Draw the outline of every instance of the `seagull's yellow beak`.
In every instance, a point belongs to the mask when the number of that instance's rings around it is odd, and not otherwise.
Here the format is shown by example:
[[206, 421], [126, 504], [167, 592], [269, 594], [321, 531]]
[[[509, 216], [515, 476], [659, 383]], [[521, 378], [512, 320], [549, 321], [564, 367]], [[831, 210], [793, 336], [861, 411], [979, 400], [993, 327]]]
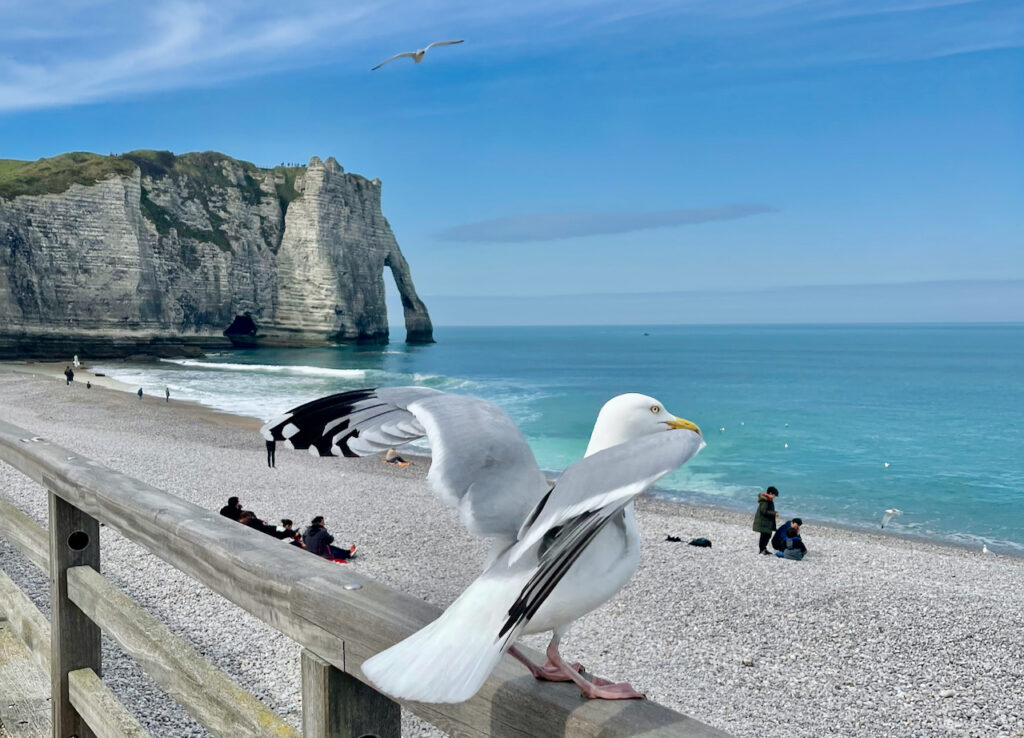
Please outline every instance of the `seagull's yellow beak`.
[[668, 421], [662, 421], [672, 429], [684, 429], [693, 431], [702, 436], [700, 428], [695, 424], [688, 420], [676, 417], [673, 417], [673, 419]]

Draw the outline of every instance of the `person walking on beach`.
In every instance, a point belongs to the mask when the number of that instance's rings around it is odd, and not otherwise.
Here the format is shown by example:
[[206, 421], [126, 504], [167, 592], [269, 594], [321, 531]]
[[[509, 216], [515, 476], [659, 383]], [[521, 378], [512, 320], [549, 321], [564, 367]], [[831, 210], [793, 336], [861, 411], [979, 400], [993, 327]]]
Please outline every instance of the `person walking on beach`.
[[64, 369], [64, 374], [66, 378], [66, 386], [70, 386], [73, 380], [74, 373], [70, 366], [66, 366], [65, 371]]
[[165, 387], [165, 402], [169, 402], [170, 393], [169, 391], [169, 387]]
[[310, 525], [303, 534], [302, 539], [308, 551], [324, 558], [346, 560], [354, 555], [357, 546], [352, 545], [347, 551], [333, 546], [334, 537], [326, 531], [324, 516], [316, 516], [312, 520]]
[[774, 499], [780, 494], [774, 486], [769, 486], [764, 493], [758, 494], [758, 508], [755, 514], [752, 530], [760, 534], [759, 543], [759, 553], [763, 555], [771, 555], [767, 548], [773, 532], [776, 530], [778, 513], [774, 509]]
[[137, 392], [137, 395], [140, 401], [142, 401], [141, 400], [143, 396], [143, 389], [140, 387]]
[[267, 459], [268, 467], [275, 468], [275, 462], [276, 440], [271, 439], [266, 441]]

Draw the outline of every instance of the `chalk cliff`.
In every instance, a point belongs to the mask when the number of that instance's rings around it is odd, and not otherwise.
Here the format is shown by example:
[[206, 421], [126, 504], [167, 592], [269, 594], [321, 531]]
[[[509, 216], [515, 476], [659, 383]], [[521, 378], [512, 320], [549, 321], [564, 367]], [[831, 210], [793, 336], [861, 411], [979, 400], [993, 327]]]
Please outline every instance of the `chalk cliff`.
[[426, 308], [415, 292], [409, 269], [381, 208], [381, 182], [345, 172], [333, 158], [312, 158], [307, 166], [264, 169], [212, 152], [175, 156], [167, 152], [140, 151], [117, 156], [71, 154], [37, 162], [0, 161], [0, 358], [25, 356], [65, 358], [73, 353], [94, 357], [146, 352], [166, 355], [229, 345], [228, 339], [241, 344], [312, 346], [346, 342], [387, 343], [388, 333], [383, 270], [390, 268], [403, 303], [407, 342], [431, 342], [433, 329]]

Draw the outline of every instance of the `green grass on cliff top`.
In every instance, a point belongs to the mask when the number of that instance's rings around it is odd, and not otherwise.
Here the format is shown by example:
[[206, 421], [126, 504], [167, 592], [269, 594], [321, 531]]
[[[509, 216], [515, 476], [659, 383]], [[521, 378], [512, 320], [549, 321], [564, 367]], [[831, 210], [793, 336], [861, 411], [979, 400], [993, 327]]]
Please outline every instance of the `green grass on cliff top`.
[[74, 152], [36, 161], [0, 160], [0, 197], [11, 198], [21, 195], [35, 195], [65, 192], [72, 184], [90, 185], [112, 175], [126, 176], [134, 172], [134, 165], [130, 162], [119, 158], [82, 152]]
[[[306, 168], [277, 166], [270, 170], [260, 168], [249, 162], [241, 161], [217, 152], [194, 152], [177, 156], [168, 151], [138, 150], [119, 155], [106, 156], [85, 152], [74, 152], [35, 161], [0, 159], [0, 197], [11, 198], [22, 195], [58, 194], [64, 192], [74, 183], [90, 185], [111, 176], [130, 176], [137, 165], [144, 175], [157, 179], [173, 174], [185, 176], [201, 186], [239, 186], [245, 198], [254, 204], [259, 201], [259, 187], [252, 175], [258, 172], [272, 171], [285, 181], [277, 185], [279, 197], [287, 203], [297, 196], [293, 186], [296, 175]], [[244, 179], [242, 183], [229, 182], [219, 163], [225, 160], [241, 166]]]
[[[105, 156], [84, 152], [69, 153], [32, 162], [0, 158], [0, 198], [11, 198], [23, 195], [57, 194], [65, 192], [72, 184], [90, 185], [112, 176], [132, 176], [138, 167], [143, 177], [140, 205], [144, 214], [162, 235], [174, 228], [181, 238], [214, 244], [223, 251], [232, 251], [232, 245], [222, 229], [223, 221], [216, 207], [211, 207], [210, 194], [217, 189], [235, 188], [248, 205], [258, 206], [264, 196], [260, 176], [272, 171], [274, 186], [282, 211], [286, 212], [290, 203], [302, 195], [295, 189], [295, 178], [307, 167], [279, 165], [267, 170], [217, 152], [191, 152], [179, 156], [168, 151], [137, 150], [118, 155]], [[213, 230], [200, 230], [182, 221], [176, 214], [165, 209], [150, 199], [145, 182], [167, 178], [187, 182], [186, 190], [191, 198], [199, 202], [208, 215]], [[264, 234], [275, 249], [273, 228]], [[225, 169], [225, 162], [235, 165]]]

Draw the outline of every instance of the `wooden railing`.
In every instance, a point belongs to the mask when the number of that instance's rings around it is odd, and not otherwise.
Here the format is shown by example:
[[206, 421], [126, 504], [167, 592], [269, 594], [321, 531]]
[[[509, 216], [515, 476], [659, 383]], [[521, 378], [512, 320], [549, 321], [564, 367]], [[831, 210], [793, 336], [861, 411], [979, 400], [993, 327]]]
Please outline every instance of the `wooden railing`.
[[[420, 629], [441, 614], [435, 607], [293, 547], [283, 546], [248, 528], [0, 421], [0, 458], [42, 486], [49, 497], [49, 531], [44, 530], [14, 506], [0, 497], [0, 533], [51, 578], [50, 622], [6, 575], [0, 570], [0, 605], [14, 632], [27, 645], [36, 664], [51, 674], [53, 736], [61, 738], [101, 736], [143, 736], [148, 734], [101, 681], [100, 633], [106, 633], [211, 734], [218, 736], [297, 736], [296, 731], [104, 578], [100, 573], [99, 523], [103, 523], [283, 633], [302, 647], [302, 735], [306, 738], [399, 738], [400, 706], [364, 683], [360, 667], [364, 660]], [[650, 701], [582, 701], [574, 686], [535, 682], [512, 658], [506, 656], [474, 698], [454, 705], [403, 703], [406, 708], [453, 736], [553, 736], [673, 736], [679, 738], [728, 738], [726, 734]]]

